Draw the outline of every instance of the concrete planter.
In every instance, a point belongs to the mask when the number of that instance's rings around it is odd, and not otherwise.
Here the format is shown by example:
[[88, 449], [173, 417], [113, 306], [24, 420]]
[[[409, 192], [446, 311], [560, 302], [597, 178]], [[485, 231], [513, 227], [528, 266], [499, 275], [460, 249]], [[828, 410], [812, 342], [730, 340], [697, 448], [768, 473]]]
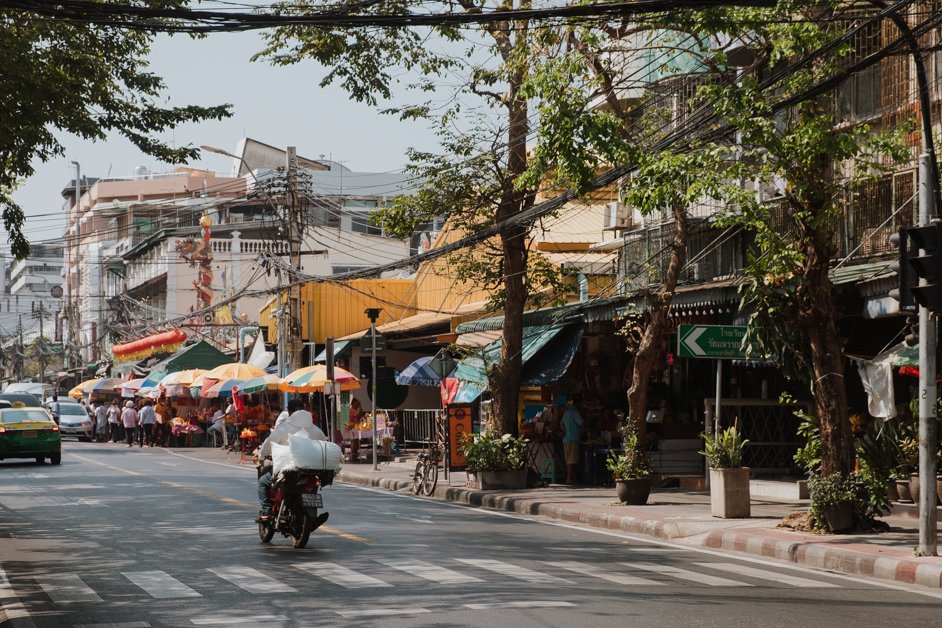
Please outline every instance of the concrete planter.
[[471, 488], [483, 490], [518, 489], [526, 489], [527, 476], [526, 469], [521, 469], [512, 471], [487, 471], [477, 472], [469, 471], [467, 474], [467, 485]]
[[711, 512], [712, 516], [722, 518], [747, 518], [751, 516], [751, 509], [749, 475], [749, 467], [736, 468], [710, 469]]
[[630, 479], [615, 479], [617, 497], [621, 503], [632, 505], [642, 505], [646, 504], [650, 494], [650, 478], [632, 478]]

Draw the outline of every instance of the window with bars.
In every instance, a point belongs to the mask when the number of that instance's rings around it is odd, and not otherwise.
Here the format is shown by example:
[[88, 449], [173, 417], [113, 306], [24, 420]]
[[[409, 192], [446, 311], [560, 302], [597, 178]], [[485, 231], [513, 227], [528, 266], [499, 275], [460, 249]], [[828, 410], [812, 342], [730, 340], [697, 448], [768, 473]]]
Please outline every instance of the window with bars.
[[[836, 93], [838, 119], [854, 122], [870, 118], [881, 113], [884, 96], [883, 73], [883, 64], [877, 63], [854, 74], [841, 84]], [[878, 22], [866, 25], [853, 38], [850, 43], [852, 51], [840, 61], [842, 66], [847, 67], [880, 50], [882, 43], [882, 25]]]

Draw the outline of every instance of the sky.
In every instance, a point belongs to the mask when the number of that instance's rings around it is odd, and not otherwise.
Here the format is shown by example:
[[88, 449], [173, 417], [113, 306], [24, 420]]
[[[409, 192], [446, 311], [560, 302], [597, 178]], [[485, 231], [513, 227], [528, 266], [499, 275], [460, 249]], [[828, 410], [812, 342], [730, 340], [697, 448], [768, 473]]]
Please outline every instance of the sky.
[[[158, 36], [152, 48], [150, 70], [164, 78], [169, 106], [233, 104], [233, 115], [229, 119], [186, 125], [159, 137], [176, 145], [210, 145], [235, 153], [238, 141], [246, 136], [276, 147], [295, 146], [299, 155], [309, 158], [330, 157], [356, 172], [382, 172], [400, 170], [406, 163], [406, 150], [410, 147], [433, 151], [436, 145], [432, 132], [424, 124], [400, 122], [396, 117], [382, 115], [368, 106], [351, 101], [340, 87], [318, 87], [326, 70], [312, 61], [288, 67], [275, 67], [263, 62], [251, 62], [249, 58], [263, 47], [260, 32], [213, 34], [199, 41], [185, 36]], [[36, 172], [13, 196], [27, 214], [26, 232], [32, 242], [58, 240], [63, 235], [64, 213], [61, 192], [75, 176], [73, 161], [78, 161], [84, 177], [132, 176], [136, 166], [144, 166], [153, 172], [170, 172], [173, 167], [144, 155], [119, 134], [100, 142], [91, 142], [61, 133], [65, 156], [35, 165]], [[200, 160], [186, 165], [209, 169], [226, 176], [231, 172], [232, 158], [205, 152]], [[5, 238], [0, 241], [0, 250], [10, 250]]]

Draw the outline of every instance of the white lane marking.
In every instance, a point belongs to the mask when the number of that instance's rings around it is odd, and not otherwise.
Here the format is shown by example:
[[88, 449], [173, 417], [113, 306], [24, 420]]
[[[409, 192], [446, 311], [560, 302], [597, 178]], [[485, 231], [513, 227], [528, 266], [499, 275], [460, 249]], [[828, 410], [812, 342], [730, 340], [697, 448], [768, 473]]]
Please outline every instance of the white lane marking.
[[343, 566], [333, 563], [304, 563], [293, 565], [297, 568], [312, 574], [329, 582], [351, 589], [379, 587], [388, 587], [392, 585], [367, 575], [361, 574]]
[[129, 580], [155, 599], [168, 599], [188, 597], [202, 597], [201, 594], [171, 576], [164, 571], [157, 570], [153, 571], [120, 572]]
[[592, 547], [586, 547], [571, 546], [567, 547], [548, 547], [544, 549], [554, 551], [573, 552], [592, 552], [609, 551], [604, 548]]
[[284, 615], [258, 615], [254, 616], [230, 616], [208, 617], [189, 620], [195, 625], [220, 625], [243, 624], [263, 625], [268, 622], [282, 622], [289, 621], [288, 617]]
[[710, 562], [705, 562], [701, 563], [693, 563], [699, 566], [726, 571], [754, 578], [761, 579], [803, 588], [838, 588], [835, 584], [766, 571], [754, 568], [727, 562], [714, 563]]
[[81, 624], [77, 624], [73, 625], [73, 628], [151, 628], [151, 624], [144, 621], [137, 622], [129, 622], [107, 623]]
[[297, 592], [293, 587], [282, 583], [255, 569], [241, 566], [232, 566], [207, 570], [228, 581], [249, 593], [258, 594]]
[[654, 586], [663, 585], [664, 583], [636, 576], [607, 572], [602, 570], [595, 566], [590, 564], [571, 561], [551, 562], [547, 562], [546, 564], [562, 569], [588, 576], [624, 585], [637, 586]]
[[334, 611], [339, 615], [346, 618], [367, 617], [396, 616], [410, 614], [421, 614], [431, 612], [427, 609], [423, 608], [377, 608], [375, 609], [356, 610], [344, 611]]
[[532, 583], [562, 583], [573, 584], [572, 581], [528, 569], [500, 561], [487, 559], [456, 559], [459, 561], [477, 567], [488, 570], [520, 580]]
[[443, 584], [455, 584], [475, 582], [481, 582], [482, 580], [478, 578], [460, 573], [449, 569], [418, 560], [378, 560], [376, 561], [393, 568], [430, 581]]
[[21, 619], [24, 623], [34, 627], [29, 613], [24, 606], [19, 600], [4, 570], [0, 567], [0, 625], [5, 625], [7, 621], [18, 624]]
[[477, 604], [464, 604], [466, 608], [477, 610], [502, 609], [525, 608], [555, 608], [574, 607], [575, 604], [563, 601], [512, 601], [508, 602], [483, 603]]
[[652, 553], [660, 555], [670, 552], [677, 553], [681, 553], [689, 550], [675, 547], [636, 547], [630, 546], [625, 548], [634, 553]]
[[751, 587], [751, 584], [718, 577], [669, 566], [652, 563], [634, 562], [622, 564], [630, 567], [667, 575], [677, 579], [686, 580], [709, 586]]
[[56, 603], [85, 602], [97, 602], [104, 601], [77, 575], [71, 574], [63, 575], [46, 575], [36, 579], [48, 596]]

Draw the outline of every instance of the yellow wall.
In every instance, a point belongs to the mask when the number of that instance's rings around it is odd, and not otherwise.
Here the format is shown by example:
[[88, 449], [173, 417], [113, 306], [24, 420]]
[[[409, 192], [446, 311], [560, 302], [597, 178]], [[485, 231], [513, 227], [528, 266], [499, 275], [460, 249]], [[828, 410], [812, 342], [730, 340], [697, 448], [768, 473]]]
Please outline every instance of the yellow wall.
[[[301, 287], [301, 309], [302, 337], [305, 342], [325, 343], [327, 337], [337, 338], [366, 329], [370, 323], [364, 311], [368, 308], [382, 308], [377, 325], [410, 316], [416, 313], [414, 306], [414, 282], [408, 279], [359, 279], [342, 283], [309, 283]], [[263, 307], [260, 313], [260, 324], [268, 329], [267, 336], [270, 342], [278, 338], [276, 321], [270, 314], [278, 300], [274, 299]], [[313, 304], [313, 340], [310, 331], [309, 304]]]

